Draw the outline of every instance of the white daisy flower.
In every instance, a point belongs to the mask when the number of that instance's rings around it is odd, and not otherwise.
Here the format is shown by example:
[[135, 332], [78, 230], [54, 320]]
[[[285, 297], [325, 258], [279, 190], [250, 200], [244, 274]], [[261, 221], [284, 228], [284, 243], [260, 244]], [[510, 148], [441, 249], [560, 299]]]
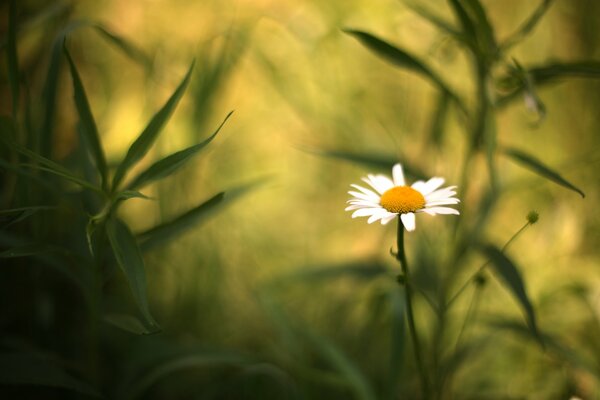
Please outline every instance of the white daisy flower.
[[358, 191], [349, 191], [348, 193], [353, 196], [347, 203], [351, 204], [344, 210], [353, 211], [352, 218], [361, 217], [368, 217], [369, 224], [379, 220], [385, 225], [399, 215], [406, 230], [412, 232], [415, 228], [415, 213], [426, 213], [430, 215], [443, 214], [459, 214], [458, 210], [444, 206], [457, 204], [461, 201], [454, 197], [456, 185], [439, 189], [445, 180], [439, 177], [434, 177], [426, 181], [417, 181], [410, 186], [406, 185], [403, 170], [401, 164], [395, 164], [392, 170], [393, 180], [384, 175], [369, 175], [361, 179], [371, 186], [373, 190], [354, 184], [350, 185]]

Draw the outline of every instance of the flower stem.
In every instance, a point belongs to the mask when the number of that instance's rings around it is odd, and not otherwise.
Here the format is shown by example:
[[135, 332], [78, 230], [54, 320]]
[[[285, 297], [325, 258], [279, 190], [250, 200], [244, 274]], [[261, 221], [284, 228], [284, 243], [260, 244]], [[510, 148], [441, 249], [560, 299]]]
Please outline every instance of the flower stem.
[[429, 385], [427, 375], [421, 354], [420, 346], [416, 330], [412, 300], [412, 293], [411, 284], [405, 250], [404, 247], [404, 226], [399, 215], [398, 219], [397, 244], [398, 251], [396, 257], [400, 263], [404, 279], [404, 289], [407, 312], [407, 321], [409, 326], [409, 330], [413, 344], [415, 358], [421, 381], [423, 397], [425, 399], [429, 399]]

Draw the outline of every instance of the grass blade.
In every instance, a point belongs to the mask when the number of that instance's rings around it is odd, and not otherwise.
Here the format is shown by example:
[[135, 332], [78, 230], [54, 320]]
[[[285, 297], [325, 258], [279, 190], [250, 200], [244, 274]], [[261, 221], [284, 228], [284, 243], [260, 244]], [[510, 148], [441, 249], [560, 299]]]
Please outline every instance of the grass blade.
[[13, 119], [15, 119], [19, 105], [19, 73], [18, 56], [16, 42], [16, 27], [17, 21], [16, 0], [11, 0], [9, 7], [8, 29], [7, 58], [8, 79], [11, 92], [12, 102], [12, 111]]
[[543, 177], [559, 185], [578, 193], [583, 197], [585, 197], [584, 192], [572, 184], [557, 173], [532, 156], [522, 151], [512, 148], [504, 148], [504, 153], [512, 159], [526, 168]]
[[230, 204], [264, 182], [264, 180], [257, 180], [231, 189], [226, 192], [221, 192], [203, 202], [199, 205], [172, 220], [159, 225], [139, 234], [138, 236], [142, 250], [146, 251], [172, 240], [192, 228], [205, 221], [225, 206]]
[[494, 57], [497, 52], [497, 45], [494, 30], [489, 21], [489, 19], [482, 5], [479, 0], [463, 0], [468, 7], [467, 10], [471, 12], [472, 18], [476, 32], [476, 38], [483, 54]]
[[554, 0], [543, 0], [528, 19], [512, 34], [508, 38], [504, 40], [500, 47], [501, 47], [502, 51], [506, 51], [507, 50], [516, 44], [520, 42], [530, 34], [547, 11]]
[[527, 323], [531, 332], [543, 346], [543, 342], [536, 324], [535, 312], [527, 294], [522, 277], [518, 269], [512, 261], [499, 249], [492, 245], [483, 245], [481, 250], [490, 261], [491, 265], [520, 304], [526, 316]]
[[30, 385], [59, 388], [98, 398], [102, 397], [96, 390], [87, 383], [76, 378], [70, 375], [61, 367], [44, 356], [36, 354], [10, 353], [0, 354], [0, 385]]
[[176, 107], [184, 92], [189, 82], [194, 65], [193, 61], [184, 78], [175, 91], [164, 105], [153, 117], [145, 129], [130, 147], [124, 159], [119, 165], [115, 173], [112, 186], [113, 190], [116, 190], [119, 184], [129, 169], [134, 165], [147, 153], [171, 115]]
[[101, 182], [103, 189], [107, 190], [107, 178], [108, 170], [105, 156], [102, 148], [98, 131], [87, 97], [86, 93], [78, 72], [71, 56], [67, 48], [65, 43], [64, 48], [64, 52], [68, 61], [69, 67], [74, 89], [74, 99], [81, 125], [81, 131], [86, 139], [85, 141], [89, 147], [95, 163], [101, 178]]
[[106, 231], [117, 262], [124, 273], [131, 289], [135, 300], [150, 331], [156, 331], [160, 329], [157, 323], [152, 316], [149, 309], [147, 297], [146, 278], [144, 263], [140, 249], [133, 235], [125, 223], [116, 218], [109, 218], [106, 225]]
[[93, 25], [93, 27], [98, 33], [110, 43], [120, 50], [128, 57], [135, 62], [143, 66], [146, 71], [150, 71], [152, 68], [152, 59], [140, 49], [132, 43], [124, 38], [110, 31], [100, 24]]
[[423, 7], [421, 3], [414, 0], [410, 0], [403, 3], [413, 11], [430, 22], [441, 30], [454, 37], [454, 38], [461, 39], [461, 33], [454, 27], [448, 22], [437, 16], [430, 11]]
[[[368, 167], [388, 172], [398, 161], [399, 157], [386, 154], [358, 153], [345, 151], [331, 150], [326, 150], [322, 151], [317, 151], [316, 154], [321, 156], [338, 159], [351, 162], [356, 164], [360, 164]], [[426, 175], [418, 168], [403, 161], [402, 165], [405, 172], [409, 177], [417, 179], [426, 179]]]
[[186, 163], [190, 159], [214, 139], [233, 112], [230, 112], [212, 135], [200, 143], [170, 155], [158, 161], [137, 176], [128, 187], [130, 189], [136, 189], [154, 181], [158, 180], [170, 175], [176, 171]]

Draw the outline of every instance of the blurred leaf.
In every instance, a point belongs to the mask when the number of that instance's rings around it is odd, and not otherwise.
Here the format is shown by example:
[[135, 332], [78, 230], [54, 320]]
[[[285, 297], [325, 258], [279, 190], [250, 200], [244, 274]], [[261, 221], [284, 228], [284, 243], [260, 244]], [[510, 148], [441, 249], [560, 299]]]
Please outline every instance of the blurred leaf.
[[512, 293], [523, 309], [526, 315], [528, 325], [532, 333], [538, 340], [543, 347], [543, 341], [538, 330], [536, 322], [534, 309], [528, 297], [522, 278], [518, 269], [512, 261], [499, 249], [492, 245], [484, 245], [480, 249], [490, 261], [491, 265], [504, 282], [507, 287]]
[[424, 76], [434, 83], [439, 89], [446, 93], [464, 110], [464, 106], [460, 100], [434, 72], [416, 57], [374, 36], [369, 33], [357, 30], [345, 29], [344, 32], [353, 36], [366, 47], [374, 53], [391, 64], [417, 72]]
[[526, 168], [547, 179], [559, 185], [578, 193], [583, 197], [585, 197], [585, 193], [569, 182], [557, 173], [546, 166], [541, 162], [525, 152], [512, 148], [505, 148], [504, 153], [518, 163]]
[[1, 136], [0, 141], [4, 142], [9, 147], [23, 155], [24, 155], [41, 165], [31, 164], [20, 164], [23, 166], [41, 170], [49, 172], [88, 189], [98, 192], [103, 192], [100, 188], [74, 175], [69, 171], [60, 165], [51, 160], [44, 157], [10, 140], [6, 136]]
[[[540, 332], [541, 338], [546, 346], [546, 349], [558, 356], [562, 360], [576, 367], [588, 372], [597, 377], [600, 377], [600, 371], [596, 365], [574, 350], [565, 345], [559, 338], [544, 332]], [[496, 331], [501, 330], [511, 331], [526, 339], [532, 339], [528, 329], [517, 321], [501, 318], [488, 319], [488, 325]]]
[[161, 179], [173, 173], [185, 164], [190, 158], [196, 154], [216, 137], [222, 127], [233, 112], [232, 110], [226, 117], [213, 134], [208, 138], [200, 143], [170, 155], [158, 161], [142, 172], [128, 185], [129, 189], [135, 189], [145, 185], [153, 181]]
[[[552, 83], [561, 79], [570, 78], [600, 78], [600, 62], [596, 61], [582, 61], [578, 62], [574, 62], [554, 63], [541, 66], [525, 68], [525, 69], [533, 84], [538, 87]], [[523, 91], [527, 89], [523, 82], [516, 82], [517, 87], [513, 91], [508, 94], [498, 98], [496, 104], [500, 107], [507, 105], [518, 97]], [[514, 76], [507, 76], [500, 79], [500, 84], [504, 86], [510, 85], [514, 80]]]
[[376, 399], [374, 391], [367, 379], [357, 366], [335, 345], [324, 337], [310, 330], [306, 327], [302, 327], [302, 334], [306, 337], [323, 359], [329, 363], [332, 368], [339, 372], [350, 387], [354, 391], [356, 399], [367, 400]]
[[490, 23], [485, 10], [479, 0], [462, 0], [466, 6], [465, 10], [470, 13], [476, 33], [476, 39], [479, 44], [481, 52], [489, 57], [496, 58], [497, 49], [497, 45], [493, 28]]
[[401, 382], [399, 382], [405, 374], [405, 370], [403, 367], [403, 362], [405, 355], [406, 346], [405, 345], [408, 341], [406, 330], [405, 316], [406, 310], [405, 298], [401, 295], [401, 291], [395, 287], [389, 292], [390, 308], [390, 317], [391, 325], [390, 336], [391, 345], [389, 359], [389, 376], [387, 384], [387, 398], [392, 399], [397, 399], [398, 389]]
[[152, 198], [147, 196], [144, 194], [138, 191], [134, 190], [126, 190], [119, 192], [115, 197], [115, 202], [121, 201], [122, 200], [126, 200], [134, 198], [138, 198], [148, 200], [152, 200]]
[[132, 333], [138, 335], [142, 335], [151, 333], [144, 325], [139, 319], [133, 316], [124, 314], [116, 314], [108, 314], [104, 316], [104, 321], [114, 326], [127, 332]]
[[430, 134], [429, 136], [432, 142], [436, 144], [439, 147], [441, 147], [444, 131], [446, 126], [445, 122], [448, 114], [449, 96], [443, 92], [438, 95], [438, 99], [432, 120], [430, 130]]
[[64, 52], [68, 61], [74, 89], [74, 99], [81, 125], [81, 131], [85, 137], [85, 141], [88, 145], [101, 178], [101, 183], [104, 190], [107, 190], [107, 177], [108, 171], [105, 156], [100, 141], [98, 130], [82, 83], [79, 75], [65, 43], [64, 46]]
[[40, 244], [30, 244], [11, 248], [7, 250], [0, 252], [0, 258], [14, 258], [25, 257], [48, 253], [53, 252], [61, 252], [61, 249], [53, 246]]
[[138, 235], [140, 242], [141, 250], [146, 251], [158, 245], [172, 240], [181, 234], [202, 222], [207, 218], [211, 216], [216, 206], [222, 202], [226, 192], [221, 192], [192, 209], [168, 222], [156, 226]]
[[175, 91], [165, 104], [153, 117], [147, 126], [144, 130], [130, 147], [125, 157], [118, 167], [113, 178], [112, 189], [116, 190], [119, 184], [128, 170], [138, 162], [149, 150], [176, 107], [184, 92], [189, 82], [194, 65], [193, 61], [184, 78]]
[[448, 0], [453, 12], [459, 21], [462, 29], [463, 37], [464, 42], [471, 48], [476, 51], [477, 36], [475, 27], [474, 23], [469, 16], [467, 12], [459, 0]]
[[53, 132], [55, 117], [56, 101], [61, 63], [61, 56], [63, 52], [63, 44], [67, 35], [71, 32], [82, 27], [88, 26], [90, 22], [82, 21], [75, 21], [68, 24], [55, 38], [52, 48], [49, 65], [42, 96], [42, 100], [44, 104], [44, 111], [39, 136], [39, 150], [42, 156], [49, 157], [51, 154], [53, 139]]
[[448, 22], [437, 16], [430, 11], [423, 7], [421, 3], [417, 0], [412, 0], [408, 1], [403, 1], [410, 9], [436, 26], [443, 31], [452, 36], [456, 38], [460, 38], [461, 34], [459, 31]]
[[23, 207], [11, 209], [0, 210], [0, 222], [4, 223], [6, 221], [2, 228], [6, 228], [11, 225], [19, 222], [33, 215], [39, 211], [45, 210], [56, 209], [56, 207], [52, 206], [32, 206], [30, 207]]
[[508, 50], [511, 47], [525, 39], [537, 25], [548, 9], [554, 0], [542, 0], [542, 1], [529, 18], [512, 34], [506, 39], [502, 43], [500, 47], [504, 51]]
[[377, 261], [367, 261], [362, 262], [351, 262], [325, 266], [304, 266], [296, 268], [290, 273], [277, 276], [267, 284], [268, 287], [276, 289], [285, 289], [285, 284], [300, 282], [311, 284], [322, 282], [329, 283], [331, 280], [341, 278], [352, 278], [369, 280], [389, 272], [385, 265]]
[[148, 71], [152, 68], [152, 62], [151, 58], [135, 45], [126, 39], [110, 31], [100, 24], [95, 24], [93, 27], [97, 30], [96, 31], [110, 43], [114, 45], [132, 60], [140, 64]]
[[[383, 170], [389, 173], [396, 162], [397, 164], [399, 159], [397, 156], [382, 154], [354, 153], [356, 152], [332, 150], [324, 150], [322, 151], [315, 151], [316, 155], [344, 160], [357, 164], [361, 164], [374, 169]], [[417, 179], [426, 179], [426, 175], [419, 169], [414, 166], [409, 164], [404, 160], [402, 164], [405, 173], [410, 177]]]
[[265, 180], [257, 180], [231, 189], [226, 192], [221, 192], [199, 205], [170, 221], [161, 224], [139, 234], [138, 237], [140, 241], [142, 250], [146, 251], [164, 243], [170, 241], [211, 217], [225, 206], [231, 204], [236, 200], [251, 190], [262, 184]]
[[63, 368], [45, 357], [35, 354], [26, 354], [11, 353], [7, 354], [0, 354], [0, 385], [29, 385], [60, 388], [80, 393], [88, 396], [97, 397], [102, 397], [99, 392], [85, 382], [68, 374]]
[[147, 324], [150, 331], [158, 331], [160, 328], [152, 316], [148, 306], [146, 282], [146, 277], [143, 259], [140, 250], [136, 241], [126, 224], [119, 219], [115, 218], [108, 218], [106, 225], [106, 232], [116, 259], [127, 279], [135, 300]]
[[181, 355], [164, 361], [157, 365], [153, 365], [151, 369], [142, 376], [127, 386], [122, 393], [116, 395], [117, 399], [124, 399], [131, 400], [139, 398], [161, 379], [163, 379], [169, 375], [181, 370], [193, 368], [209, 368], [213, 369], [219, 367], [245, 365], [249, 360], [233, 352], [225, 352], [217, 351], [201, 350], [199, 351], [189, 351], [188, 354]]
[[16, 31], [17, 19], [16, 0], [10, 0], [8, 21], [7, 46], [7, 62], [8, 78], [12, 100], [12, 113], [13, 117], [16, 116], [18, 110], [20, 93], [19, 95], [19, 72], [18, 57], [16, 41]]

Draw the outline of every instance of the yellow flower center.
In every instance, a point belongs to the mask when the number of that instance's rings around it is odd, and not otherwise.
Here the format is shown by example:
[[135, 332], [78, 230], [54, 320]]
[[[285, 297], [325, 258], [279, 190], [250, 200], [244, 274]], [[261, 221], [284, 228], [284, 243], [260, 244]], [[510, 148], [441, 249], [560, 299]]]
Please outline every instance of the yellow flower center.
[[422, 209], [425, 205], [425, 198], [420, 192], [408, 186], [396, 186], [386, 191], [380, 198], [380, 205], [389, 212], [401, 214], [412, 212]]

